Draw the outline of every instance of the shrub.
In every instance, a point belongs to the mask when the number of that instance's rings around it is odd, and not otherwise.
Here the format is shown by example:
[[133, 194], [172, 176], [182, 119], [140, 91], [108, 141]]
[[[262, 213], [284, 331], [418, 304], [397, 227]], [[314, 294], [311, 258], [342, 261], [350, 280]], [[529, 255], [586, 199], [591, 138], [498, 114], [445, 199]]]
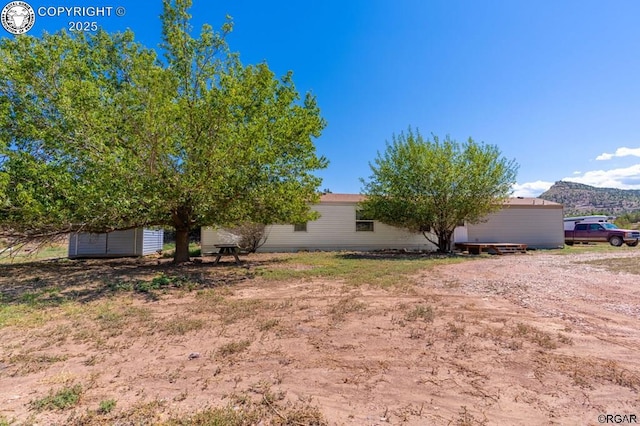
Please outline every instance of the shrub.
[[268, 236], [266, 234], [266, 225], [254, 223], [245, 223], [236, 227], [227, 229], [228, 232], [237, 236], [237, 243], [240, 249], [249, 253], [255, 253], [259, 247], [261, 247], [266, 241]]

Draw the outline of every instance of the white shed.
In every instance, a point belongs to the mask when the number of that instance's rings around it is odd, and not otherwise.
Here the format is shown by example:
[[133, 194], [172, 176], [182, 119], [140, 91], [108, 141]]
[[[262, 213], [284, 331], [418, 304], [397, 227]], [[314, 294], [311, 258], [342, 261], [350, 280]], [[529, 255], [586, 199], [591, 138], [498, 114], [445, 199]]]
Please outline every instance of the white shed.
[[141, 228], [134, 228], [132, 229], [115, 231], [107, 233], [74, 233], [70, 235], [68, 255], [69, 258], [118, 257], [141, 256], [155, 253], [162, 250], [164, 233], [162, 229], [157, 230]]

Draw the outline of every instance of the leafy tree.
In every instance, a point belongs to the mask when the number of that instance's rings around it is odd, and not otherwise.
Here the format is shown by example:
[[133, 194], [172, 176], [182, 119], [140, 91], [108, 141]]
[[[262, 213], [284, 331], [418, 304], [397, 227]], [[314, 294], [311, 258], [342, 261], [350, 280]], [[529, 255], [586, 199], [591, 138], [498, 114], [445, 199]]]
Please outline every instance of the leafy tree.
[[368, 181], [362, 180], [367, 198], [361, 205], [364, 214], [384, 223], [423, 233], [428, 240], [437, 246], [439, 252], [451, 252], [454, 228], [463, 222], [474, 223], [481, 222], [489, 213], [501, 208], [501, 204], [510, 193], [516, 177], [517, 166], [514, 161], [504, 159], [497, 147], [474, 142], [470, 137], [466, 143], [458, 143], [447, 136], [442, 140], [433, 134], [433, 140], [424, 139], [419, 132], [409, 129], [406, 134], [394, 135], [391, 143], [387, 143], [385, 153], [380, 153], [370, 166], [372, 173]]
[[315, 218], [308, 205], [318, 200], [317, 188], [322, 180], [312, 173], [327, 166], [326, 158], [316, 156], [314, 142], [325, 126], [314, 97], [308, 93], [302, 100], [289, 73], [278, 79], [266, 64], [242, 65], [237, 54], [230, 52], [224, 38], [233, 29], [229, 17], [219, 33], [205, 24], [196, 39], [191, 34], [189, 0], [164, 0], [162, 57], [135, 42], [133, 33], [44, 34], [39, 39], [25, 35], [0, 41], [0, 232], [26, 241], [73, 231], [97, 232], [151, 225], [174, 227], [176, 234], [175, 262], [189, 261], [188, 231], [203, 225], [232, 225], [247, 222], [265, 223], [302, 222]]

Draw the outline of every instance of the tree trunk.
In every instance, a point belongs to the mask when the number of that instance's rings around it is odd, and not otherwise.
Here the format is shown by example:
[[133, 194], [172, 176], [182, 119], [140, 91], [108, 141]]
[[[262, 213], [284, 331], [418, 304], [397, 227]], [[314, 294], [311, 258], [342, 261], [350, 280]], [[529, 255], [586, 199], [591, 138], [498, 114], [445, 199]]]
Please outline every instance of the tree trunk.
[[191, 219], [193, 211], [187, 201], [172, 212], [172, 219], [175, 231], [175, 244], [174, 263], [177, 264], [188, 262], [190, 261], [189, 252], [189, 232], [193, 223]]
[[453, 244], [452, 238], [453, 236], [453, 231], [447, 230], [436, 230], [436, 234], [438, 237], [438, 252], [443, 253], [451, 253]]
[[188, 262], [190, 261], [189, 250], [189, 228], [183, 228], [177, 229], [176, 227], [175, 234], [175, 244], [174, 263], [178, 264]]

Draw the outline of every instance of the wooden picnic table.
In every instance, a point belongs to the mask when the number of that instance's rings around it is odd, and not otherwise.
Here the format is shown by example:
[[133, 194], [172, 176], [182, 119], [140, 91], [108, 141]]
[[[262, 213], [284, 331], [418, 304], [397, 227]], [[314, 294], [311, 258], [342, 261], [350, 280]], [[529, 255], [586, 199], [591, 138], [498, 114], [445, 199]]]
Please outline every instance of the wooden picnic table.
[[238, 244], [215, 244], [215, 247], [219, 249], [219, 253], [213, 253], [217, 256], [214, 262], [214, 266], [218, 264], [220, 259], [222, 256], [231, 255], [233, 256], [237, 265], [241, 264], [238, 256], [239, 248]]

